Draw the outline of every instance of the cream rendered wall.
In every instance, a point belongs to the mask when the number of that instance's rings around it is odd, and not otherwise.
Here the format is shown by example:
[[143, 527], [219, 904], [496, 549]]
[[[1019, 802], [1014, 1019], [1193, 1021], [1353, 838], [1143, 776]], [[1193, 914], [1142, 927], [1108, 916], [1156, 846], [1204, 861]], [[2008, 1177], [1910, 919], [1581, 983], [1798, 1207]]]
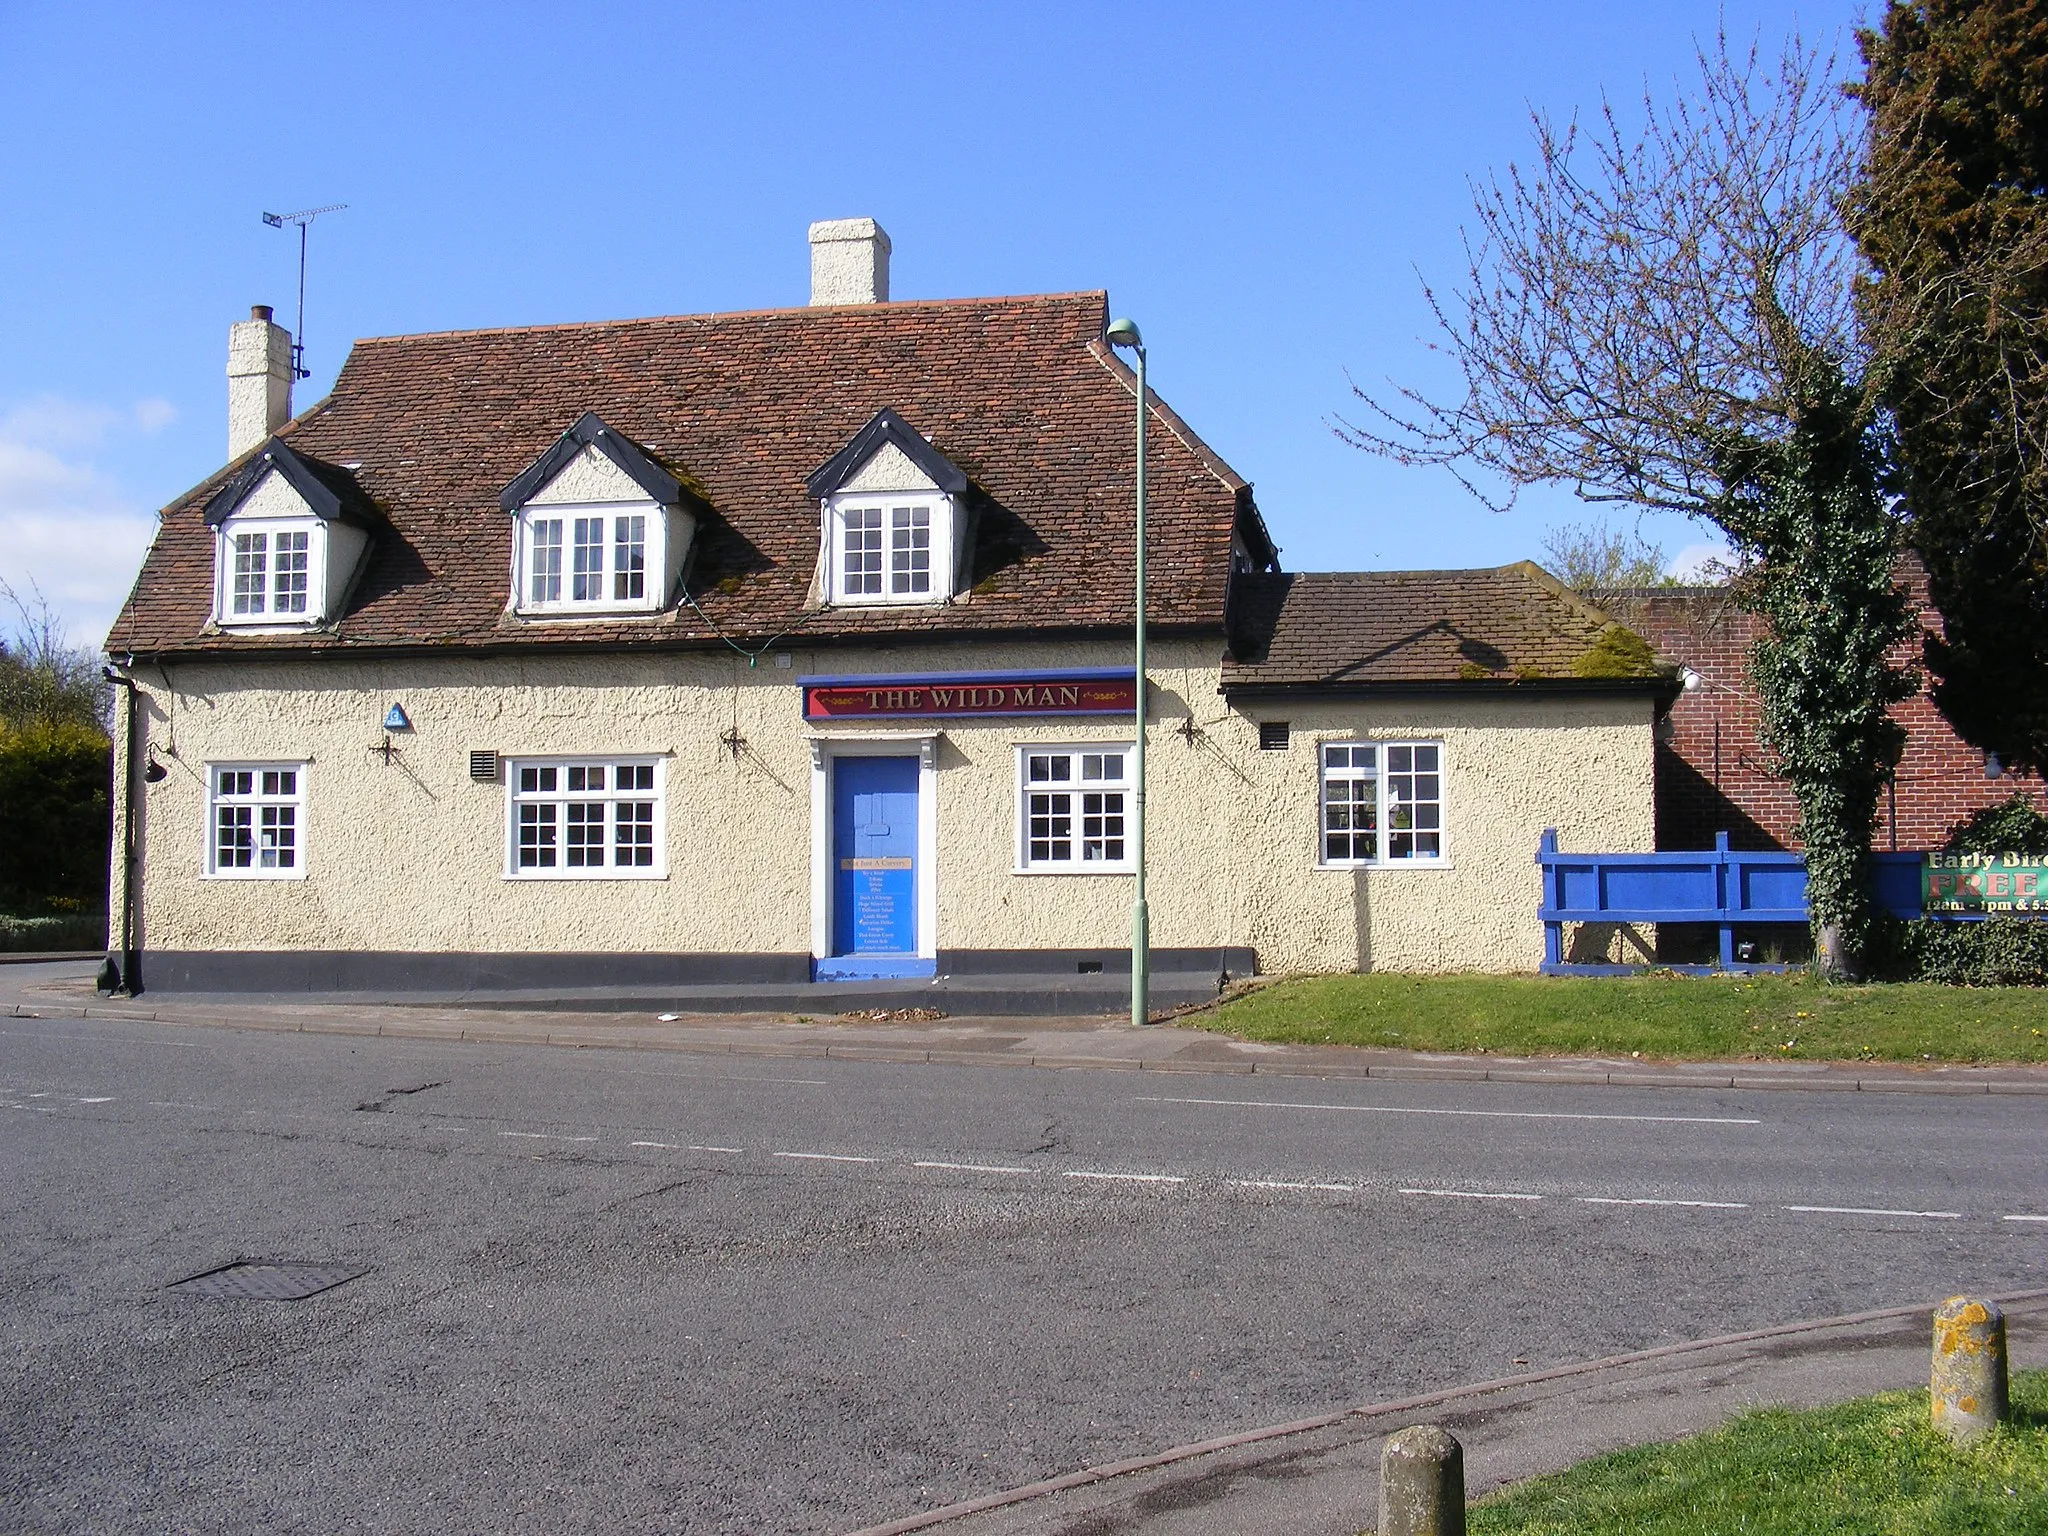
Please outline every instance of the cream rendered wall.
[[[1126, 721], [1082, 718], [900, 721], [811, 729], [801, 718], [798, 675], [1046, 669], [1127, 664], [1127, 647], [1081, 643], [793, 653], [790, 668], [698, 655], [201, 664], [136, 668], [148, 704], [145, 733], [172, 771], [143, 792], [142, 940], [153, 950], [276, 949], [807, 952], [810, 946], [810, 737], [937, 732], [939, 948], [1114, 948], [1128, 942], [1129, 876], [1015, 874], [1018, 744], [1129, 740]], [[1648, 701], [1502, 699], [1259, 704], [1240, 714], [1219, 697], [1215, 641], [1156, 644], [1147, 829], [1154, 940], [1161, 947], [1253, 945], [1265, 970], [1533, 970], [1542, 952], [1534, 851], [1542, 827], [1556, 824], [1567, 846], [1631, 850], [1652, 847], [1651, 721]], [[468, 779], [471, 749], [524, 755], [666, 753], [667, 877], [659, 880], [507, 880], [505, 787]], [[1444, 742], [1449, 868], [1342, 872], [1317, 869], [1316, 742], [1353, 737], [1423, 736]], [[207, 762], [308, 760], [303, 880], [204, 879]], [[390, 702], [402, 702], [414, 725], [385, 764], [379, 722]], [[1288, 752], [1257, 751], [1257, 718], [1291, 721]], [[735, 729], [745, 744], [735, 753], [720, 738]]]

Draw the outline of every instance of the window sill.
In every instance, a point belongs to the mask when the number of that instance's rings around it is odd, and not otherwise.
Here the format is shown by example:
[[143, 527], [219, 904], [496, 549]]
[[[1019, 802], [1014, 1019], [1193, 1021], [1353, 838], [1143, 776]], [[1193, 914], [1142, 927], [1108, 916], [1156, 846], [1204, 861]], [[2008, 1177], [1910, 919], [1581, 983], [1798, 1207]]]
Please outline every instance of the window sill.
[[227, 883], [251, 883], [304, 881], [307, 877], [307, 871], [301, 869], [286, 871], [206, 871], [199, 877], [203, 880]]
[[669, 877], [665, 869], [636, 869], [632, 870], [601, 869], [588, 871], [563, 870], [527, 871], [506, 871], [501, 878], [510, 883], [595, 883], [664, 881]]
[[513, 617], [527, 620], [657, 618], [671, 611], [669, 607], [644, 603], [626, 604], [600, 604], [590, 603], [515, 607], [512, 611]]
[[1013, 875], [1030, 877], [1065, 876], [1133, 875], [1135, 867], [1128, 862], [1112, 863], [1014, 865], [1011, 871]]
[[1453, 862], [1446, 857], [1428, 859], [1358, 861], [1338, 863], [1319, 861], [1313, 866], [1318, 872], [1351, 873], [1362, 871], [1439, 871], [1453, 869]]

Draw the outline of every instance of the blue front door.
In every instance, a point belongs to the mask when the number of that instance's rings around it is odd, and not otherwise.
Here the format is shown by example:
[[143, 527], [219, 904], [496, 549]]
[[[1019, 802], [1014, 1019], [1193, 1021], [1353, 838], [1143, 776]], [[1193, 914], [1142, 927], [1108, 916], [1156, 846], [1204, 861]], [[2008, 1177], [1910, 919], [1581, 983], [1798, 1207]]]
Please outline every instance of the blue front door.
[[931, 959], [920, 960], [917, 888], [919, 760], [914, 757], [836, 757], [832, 767], [833, 955], [818, 966], [819, 979], [930, 975], [934, 968]]

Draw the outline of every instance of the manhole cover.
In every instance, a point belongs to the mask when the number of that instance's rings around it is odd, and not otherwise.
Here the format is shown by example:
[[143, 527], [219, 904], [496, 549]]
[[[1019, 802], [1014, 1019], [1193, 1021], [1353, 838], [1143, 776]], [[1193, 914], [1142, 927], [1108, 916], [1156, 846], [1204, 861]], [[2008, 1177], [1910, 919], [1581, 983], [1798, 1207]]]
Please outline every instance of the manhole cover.
[[298, 1300], [343, 1284], [367, 1272], [367, 1268], [343, 1264], [293, 1261], [243, 1260], [166, 1285], [165, 1289], [174, 1293], [211, 1299]]

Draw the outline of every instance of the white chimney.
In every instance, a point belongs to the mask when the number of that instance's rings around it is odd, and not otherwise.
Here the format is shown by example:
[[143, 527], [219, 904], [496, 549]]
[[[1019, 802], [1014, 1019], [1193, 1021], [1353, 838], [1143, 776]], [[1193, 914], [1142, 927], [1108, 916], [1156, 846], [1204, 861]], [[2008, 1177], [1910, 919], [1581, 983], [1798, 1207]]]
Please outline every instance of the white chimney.
[[292, 417], [291, 398], [293, 379], [291, 332], [273, 322], [271, 306], [253, 305], [250, 319], [230, 326], [226, 372], [228, 377], [228, 457], [232, 461], [260, 444]]
[[884, 303], [889, 300], [889, 265], [892, 245], [886, 233], [871, 217], [816, 222], [810, 225], [811, 277], [811, 306]]

